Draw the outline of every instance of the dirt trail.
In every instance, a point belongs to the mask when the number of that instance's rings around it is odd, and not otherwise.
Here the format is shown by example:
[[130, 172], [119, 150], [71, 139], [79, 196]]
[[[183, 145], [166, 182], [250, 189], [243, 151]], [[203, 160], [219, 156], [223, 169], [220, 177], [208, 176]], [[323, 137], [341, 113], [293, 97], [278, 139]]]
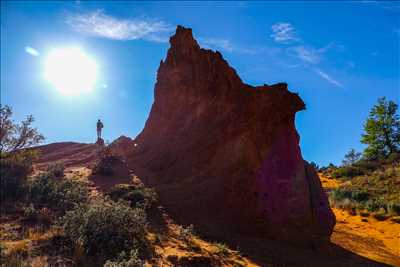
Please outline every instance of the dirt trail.
[[[371, 217], [364, 218], [359, 215], [351, 215], [346, 211], [337, 208], [333, 208], [337, 222], [330, 240], [339, 246], [349, 250], [357, 254], [376, 261], [396, 266], [400, 266], [400, 224], [394, 222], [389, 220], [383, 221], [379, 221]], [[326, 190], [330, 190], [339, 186], [340, 182], [334, 179], [330, 179], [320, 175], [323, 186]]]

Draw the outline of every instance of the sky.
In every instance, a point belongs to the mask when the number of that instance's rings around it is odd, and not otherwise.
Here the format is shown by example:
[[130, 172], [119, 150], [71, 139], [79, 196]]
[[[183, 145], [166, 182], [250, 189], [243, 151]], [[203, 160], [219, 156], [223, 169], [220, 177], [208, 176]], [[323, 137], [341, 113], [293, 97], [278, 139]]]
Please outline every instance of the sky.
[[[151, 108], [157, 69], [161, 60], [165, 58], [169, 45], [168, 40], [178, 24], [192, 28], [194, 36], [202, 47], [220, 51], [244, 82], [252, 85], [271, 84], [285, 81], [292, 92], [297, 92], [306, 104], [306, 110], [296, 113], [296, 126], [300, 136], [300, 144], [304, 158], [322, 166], [331, 163], [340, 164], [344, 154], [352, 148], [361, 151], [365, 148], [360, 142], [364, 122], [377, 99], [383, 96], [398, 103], [400, 96], [400, 3], [379, 1], [323, 2], [311, 1], [272, 2], [192, 2], [60, 1], [1, 1], [1, 104], [12, 106], [16, 122], [31, 114], [37, 119], [34, 124], [45, 137], [47, 143], [69, 141], [92, 143], [96, 140], [95, 124], [99, 117], [104, 122], [103, 137], [110, 142], [121, 135], [135, 137], [142, 130]], [[81, 56], [96, 64], [96, 80], [85, 81], [93, 89], [71, 95], [59, 90], [54, 79], [60, 80], [59, 73], [47, 75], [46, 68], [58, 64], [62, 70], [75, 57], [64, 53], [52, 60], [49, 59], [54, 51], [66, 51], [72, 47], [80, 50]], [[74, 64], [73, 73], [87, 77], [86, 64]]]

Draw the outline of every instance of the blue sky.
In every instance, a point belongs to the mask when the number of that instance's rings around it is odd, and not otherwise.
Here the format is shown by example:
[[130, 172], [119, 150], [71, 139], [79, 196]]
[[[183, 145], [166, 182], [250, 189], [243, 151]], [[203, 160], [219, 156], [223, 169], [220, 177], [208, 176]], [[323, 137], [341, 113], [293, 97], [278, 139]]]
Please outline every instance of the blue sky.
[[[297, 113], [296, 123], [301, 139], [301, 146], [304, 158], [325, 166], [328, 162], [339, 163], [350, 147], [361, 151], [364, 147], [359, 143], [363, 123], [377, 98], [383, 96], [398, 102], [400, 83], [400, 6], [399, 2], [366, 1], [358, 2], [239, 2], [91, 2], [77, 1], [7, 2], [1, 1], [1, 103], [10, 105], [14, 108], [15, 119], [20, 120], [32, 113], [36, 119], [35, 124], [46, 137], [46, 142], [68, 141], [95, 142], [95, 123], [98, 117], [105, 121], [104, 136], [109, 142], [123, 134], [134, 138], [143, 127], [151, 107], [156, 73], [160, 60], [164, 58], [169, 45], [168, 36], [172, 34], [177, 24], [192, 28], [195, 36], [202, 46], [220, 51], [243, 80], [251, 85], [270, 84], [282, 81], [288, 83], [291, 91], [298, 92], [307, 105], [307, 110]], [[44, 62], [48, 53], [53, 49], [73, 46], [80, 48], [97, 61], [98, 73], [95, 89], [89, 93], [73, 96], [63, 95], [43, 78]]]

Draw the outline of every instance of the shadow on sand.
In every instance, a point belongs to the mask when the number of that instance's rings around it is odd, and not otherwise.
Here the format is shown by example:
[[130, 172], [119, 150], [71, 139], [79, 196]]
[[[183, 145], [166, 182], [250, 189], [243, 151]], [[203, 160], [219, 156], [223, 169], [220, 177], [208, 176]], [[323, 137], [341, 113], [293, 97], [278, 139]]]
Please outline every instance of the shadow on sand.
[[313, 266], [335, 267], [340, 266], [392, 266], [378, 262], [356, 254], [333, 243], [329, 242], [318, 248], [302, 248], [292, 246], [281, 242], [264, 239], [242, 238], [238, 238], [228, 243], [235, 246], [240, 249], [241, 255], [250, 259], [255, 263], [261, 266]]
[[[358, 266], [362, 267], [373, 266], [392, 266], [379, 262], [375, 261], [359, 255], [353, 252], [343, 248], [331, 242], [326, 243], [316, 248], [309, 248], [297, 247], [283, 242], [262, 238], [252, 238], [240, 236], [236, 237], [231, 236], [228, 238], [217, 238], [209, 236], [205, 237], [200, 233], [198, 233], [201, 237], [209, 242], [220, 242], [228, 244], [230, 248], [239, 250], [241, 255], [258, 265], [264, 267], [293, 267], [297, 266], [340, 267], [349, 267]], [[149, 213], [149, 226], [152, 231], [163, 234], [168, 231], [167, 221], [169, 218], [165, 210], [161, 207], [154, 207]]]

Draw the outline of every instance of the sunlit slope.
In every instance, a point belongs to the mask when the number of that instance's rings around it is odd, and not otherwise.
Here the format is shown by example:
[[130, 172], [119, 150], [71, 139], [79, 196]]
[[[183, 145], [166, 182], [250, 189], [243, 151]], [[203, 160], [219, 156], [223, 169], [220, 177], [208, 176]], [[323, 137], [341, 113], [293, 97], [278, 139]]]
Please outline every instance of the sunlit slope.
[[[331, 240], [334, 243], [357, 254], [376, 261], [396, 266], [400, 266], [400, 224], [397, 223], [391, 220], [379, 221], [371, 216], [363, 217], [358, 214], [353, 216], [349, 212], [333, 207], [337, 222], [332, 235]], [[328, 191], [332, 189], [337, 188], [341, 182], [335, 179], [330, 179], [320, 174], [323, 187]]]

